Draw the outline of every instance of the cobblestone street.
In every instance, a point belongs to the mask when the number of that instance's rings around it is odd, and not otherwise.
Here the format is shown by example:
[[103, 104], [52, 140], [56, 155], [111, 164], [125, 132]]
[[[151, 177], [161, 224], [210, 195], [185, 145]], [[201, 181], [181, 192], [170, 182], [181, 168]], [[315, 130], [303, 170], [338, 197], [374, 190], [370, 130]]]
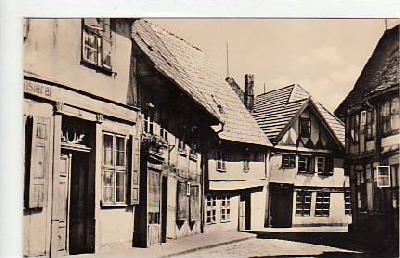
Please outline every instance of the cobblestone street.
[[293, 233], [286, 234], [276, 234], [260, 234], [258, 237], [239, 242], [201, 250], [179, 256], [177, 257], [267, 257], [397, 257], [392, 255], [377, 253], [372, 252], [372, 251], [353, 242], [346, 233], [334, 233], [330, 234], [316, 233]]

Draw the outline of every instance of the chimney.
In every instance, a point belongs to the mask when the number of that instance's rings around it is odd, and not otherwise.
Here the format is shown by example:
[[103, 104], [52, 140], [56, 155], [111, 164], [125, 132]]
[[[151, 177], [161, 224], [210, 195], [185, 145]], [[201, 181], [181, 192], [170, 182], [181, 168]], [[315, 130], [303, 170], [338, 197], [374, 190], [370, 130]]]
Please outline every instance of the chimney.
[[245, 105], [249, 112], [252, 112], [254, 107], [254, 75], [250, 74], [245, 74], [245, 84], [244, 101]]

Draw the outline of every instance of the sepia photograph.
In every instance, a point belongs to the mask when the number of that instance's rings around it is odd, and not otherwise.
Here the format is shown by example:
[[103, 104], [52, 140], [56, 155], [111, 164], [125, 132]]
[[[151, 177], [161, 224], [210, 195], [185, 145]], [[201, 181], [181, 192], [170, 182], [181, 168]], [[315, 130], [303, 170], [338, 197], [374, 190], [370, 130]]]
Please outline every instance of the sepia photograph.
[[23, 83], [22, 114], [16, 113], [23, 126], [21, 141], [21, 172], [20, 207], [22, 228], [20, 245], [23, 257], [200, 257], [399, 257], [399, 137], [400, 133], [399, 50], [399, 18], [257, 18], [121, 17], [104, 15], [95, 17], [24, 17], [21, 28]]

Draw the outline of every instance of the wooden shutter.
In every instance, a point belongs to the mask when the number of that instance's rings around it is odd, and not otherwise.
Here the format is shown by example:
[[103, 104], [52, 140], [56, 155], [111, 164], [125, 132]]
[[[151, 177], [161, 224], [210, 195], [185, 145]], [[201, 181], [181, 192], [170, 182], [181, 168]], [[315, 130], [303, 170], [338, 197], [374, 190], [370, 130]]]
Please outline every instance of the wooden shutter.
[[325, 160], [325, 172], [332, 173], [333, 173], [334, 169], [334, 159], [330, 157], [327, 157]]
[[188, 203], [188, 197], [186, 194], [187, 188], [186, 190], [187, 184], [188, 183], [184, 182], [178, 181], [177, 188], [177, 220], [186, 220], [188, 217], [189, 210]]
[[103, 21], [103, 25], [102, 44], [102, 65], [107, 68], [111, 69], [111, 49], [112, 45], [111, 30], [111, 26], [110, 19], [108, 18], [104, 18]]
[[191, 221], [196, 221], [200, 220], [200, 211], [199, 192], [199, 188], [201, 188], [197, 185], [193, 185], [195, 186], [190, 186], [190, 217]]
[[141, 141], [140, 143], [141, 127], [141, 122], [138, 122], [136, 126], [137, 128], [136, 134], [133, 138], [132, 143], [132, 159], [133, 157], [131, 172], [131, 195], [130, 202], [133, 206], [139, 204], [140, 178], [140, 149]]
[[317, 158], [313, 157], [309, 156], [311, 157], [307, 157], [308, 161], [308, 172], [313, 173], [315, 172], [315, 159]]
[[31, 161], [29, 181], [29, 208], [45, 207], [47, 203], [48, 171], [49, 173], [49, 160], [50, 152], [49, 154], [50, 144], [50, 118], [34, 117], [33, 118], [32, 134], [31, 153]]

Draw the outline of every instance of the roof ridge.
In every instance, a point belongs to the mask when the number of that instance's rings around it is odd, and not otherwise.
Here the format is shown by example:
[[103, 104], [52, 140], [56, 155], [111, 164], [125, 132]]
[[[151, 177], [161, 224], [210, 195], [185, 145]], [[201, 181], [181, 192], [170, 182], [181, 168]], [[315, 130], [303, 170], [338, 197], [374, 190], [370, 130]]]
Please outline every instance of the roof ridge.
[[262, 93], [257, 95], [256, 97], [260, 97], [260, 96], [269, 94], [275, 91], [278, 91], [283, 90], [290, 87], [293, 87], [297, 84], [290, 84], [292, 85], [288, 85], [281, 88], [271, 90], [267, 92]]
[[152, 26], [157, 28], [163, 31], [180, 40], [184, 42], [191, 47], [201, 52], [203, 52], [203, 50], [187, 41], [179, 36], [171, 32], [166, 29], [155, 24], [145, 19], [138, 19], [149, 24]]

